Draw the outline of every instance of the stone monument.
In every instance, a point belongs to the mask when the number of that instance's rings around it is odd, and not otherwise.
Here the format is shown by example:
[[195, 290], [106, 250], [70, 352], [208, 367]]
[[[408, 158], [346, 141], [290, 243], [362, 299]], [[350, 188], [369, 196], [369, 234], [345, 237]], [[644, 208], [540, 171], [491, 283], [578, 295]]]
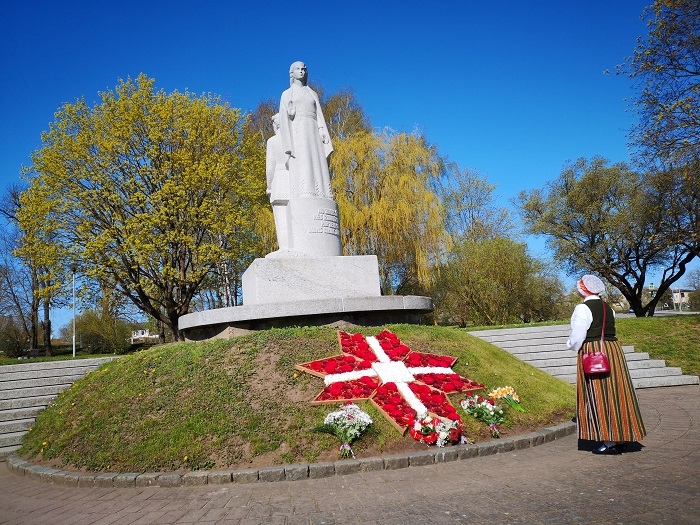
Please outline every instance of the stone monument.
[[374, 255], [342, 256], [339, 210], [332, 191], [328, 160], [333, 149], [318, 95], [307, 85], [308, 73], [304, 62], [294, 62], [289, 69], [290, 86], [281, 95], [279, 111], [272, 119], [275, 133], [267, 142], [266, 168], [267, 190], [273, 212], [279, 249], [260, 259], [255, 259], [242, 276], [243, 306], [198, 312], [180, 317], [179, 326], [186, 338], [192, 340], [235, 335], [242, 331], [294, 324], [323, 324], [343, 322], [355, 324], [382, 324], [388, 322], [417, 322], [421, 313], [432, 311], [432, 300], [426, 297], [412, 296], [381, 296], [378, 260]]

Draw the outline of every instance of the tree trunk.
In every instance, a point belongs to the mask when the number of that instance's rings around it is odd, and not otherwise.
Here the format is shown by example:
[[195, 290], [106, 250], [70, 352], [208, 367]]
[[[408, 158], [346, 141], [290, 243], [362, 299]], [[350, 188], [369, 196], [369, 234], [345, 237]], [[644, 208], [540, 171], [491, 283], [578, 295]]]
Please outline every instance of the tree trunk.
[[51, 341], [51, 331], [50, 308], [49, 301], [45, 300], [43, 304], [44, 316], [44, 320], [42, 321], [43, 337], [44, 351], [46, 356], [53, 356]]
[[38, 296], [38, 279], [36, 270], [32, 267], [32, 295], [30, 319], [30, 336], [29, 340], [30, 344], [30, 349], [38, 349], [38, 338], [39, 314], [38, 314], [40, 303]]

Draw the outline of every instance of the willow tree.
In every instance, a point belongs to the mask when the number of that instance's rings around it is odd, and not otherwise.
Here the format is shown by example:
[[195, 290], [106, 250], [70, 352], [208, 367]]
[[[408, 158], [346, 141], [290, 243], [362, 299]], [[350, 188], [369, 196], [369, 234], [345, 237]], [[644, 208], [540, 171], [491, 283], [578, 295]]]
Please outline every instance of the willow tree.
[[[107, 288], [112, 288], [132, 301], [139, 309], [169, 326], [175, 340], [179, 339], [178, 318], [189, 311], [190, 302], [203, 281], [222, 260], [236, 258], [252, 239], [254, 212], [264, 194], [264, 174], [242, 163], [243, 123], [241, 112], [222, 103], [217, 96], [154, 90], [154, 80], [142, 74], [135, 80], [120, 81], [114, 90], [99, 94], [101, 101], [90, 107], [83, 99], [61, 107], [48, 131], [42, 134], [42, 146], [32, 154], [33, 165], [25, 172], [29, 186], [24, 195], [20, 227], [25, 231], [44, 230], [57, 232], [55, 238], [39, 240], [40, 246], [58, 242], [78, 261], [83, 272]], [[50, 209], [38, 211], [41, 202]]]
[[430, 283], [436, 263], [449, 246], [449, 238], [443, 222], [442, 206], [431, 185], [440, 174], [443, 164], [436, 150], [418, 133], [398, 133], [385, 130], [379, 133], [357, 132], [333, 143], [335, 149], [330, 162], [333, 178], [333, 187], [340, 214], [342, 243], [345, 255], [376, 254], [379, 259], [383, 293], [409, 293]]

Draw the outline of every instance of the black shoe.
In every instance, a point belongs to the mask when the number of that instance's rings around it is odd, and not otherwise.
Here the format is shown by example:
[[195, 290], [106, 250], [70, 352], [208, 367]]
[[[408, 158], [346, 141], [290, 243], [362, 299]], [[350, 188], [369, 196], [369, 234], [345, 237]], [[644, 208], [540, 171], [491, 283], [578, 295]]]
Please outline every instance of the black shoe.
[[617, 444], [610, 446], [603, 444], [600, 447], [592, 451], [593, 454], [604, 455], [618, 455], [622, 453], [622, 444]]

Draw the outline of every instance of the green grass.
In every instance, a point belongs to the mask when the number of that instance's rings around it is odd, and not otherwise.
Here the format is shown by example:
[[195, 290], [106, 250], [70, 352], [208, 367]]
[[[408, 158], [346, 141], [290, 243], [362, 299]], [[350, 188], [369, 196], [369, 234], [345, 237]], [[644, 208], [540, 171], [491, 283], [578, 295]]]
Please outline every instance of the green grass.
[[[337, 443], [332, 436], [311, 432], [336, 405], [312, 406], [308, 403], [324, 387], [321, 379], [295, 370], [293, 365], [340, 353], [335, 330], [330, 328], [294, 328], [263, 331], [229, 340], [163, 345], [122, 357], [87, 375], [56, 398], [38, 418], [19, 453], [25, 458], [62, 467], [99, 471], [151, 471], [257, 467], [337, 458]], [[572, 419], [575, 405], [575, 388], [520, 361], [459, 329], [404, 325], [391, 325], [391, 329], [414, 350], [456, 356], [455, 371], [490, 388], [508, 385], [514, 386], [528, 412], [520, 413], [506, 409], [505, 436]], [[371, 455], [415, 449], [420, 444], [396, 431], [369, 402], [361, 402], [360, 407], [369, 413], [375, 423], [353, 447], [357, 455]], [[477, 441], [489, 440], [487, 426], [462, 412], [466, 434]], [[381, 327], [358, 330], [369, 336], [378, 333]], [[450, 396], [456, 407], [464, 395]]]
[[636, 351], [649, 353], [652, 359], [664, 359], [667, 366], [680, 367], [685, 375], [700, 375], [700, 315], [671, 315], [639, 318], [630, 318], [618, 319], [616, 323], [617, 335], [622, 345], [633, 345]]

